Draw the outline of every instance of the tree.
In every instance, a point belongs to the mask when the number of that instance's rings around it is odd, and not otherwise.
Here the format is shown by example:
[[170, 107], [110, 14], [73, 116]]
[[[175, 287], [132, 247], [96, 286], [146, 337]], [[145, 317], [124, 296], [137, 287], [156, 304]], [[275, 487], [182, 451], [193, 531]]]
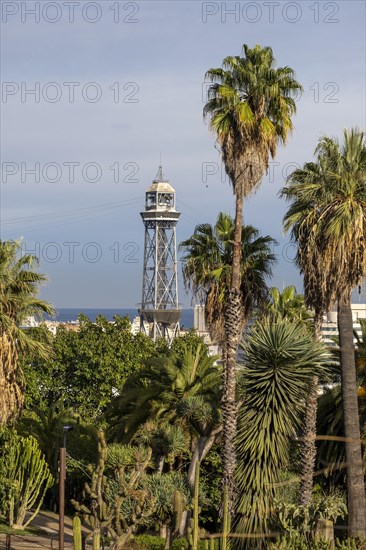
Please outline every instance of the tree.
[[32, 270], [38, 261], [34, 255], [28, 254], [21, 255], [21, 241], [0, 241], [0, 393], [2, 397], [0, 403], [0, 424], [5, 424], [15, 419], [20, 414], [23, 404], [23, 389], [22, 373], [19, 364], [19, 351], [37, 349], [44, 357], [48, 351], [47, 346], [36, 341], [20, 326], [30, 316], [40, 317], [42, 312], [53, 313], [53, 309], [51, 305], [37, 297], [39, 285], [46, 280], [45, 276]]
[[308, 326], [313, 317], [312, 312], [306, 308], [303, 294], [297, 294], [296, 289], [293, 285], [283, 288], [282, 294], [276, 286], [269, 289], [270, 301], [264, 309], [264, 313], [269, 315], [271, 318], [276, 319], [286, 318], [293, 321], [299, 321]]
[[[242, 380], [244, 391], [237, 441], [238, 456], [239, 460], [236, 476], [238, 492], [236, 531], [248, 534], [268, 531], [269, 522], [273, 509], [273, 503], [281, 480], [281, 476], [289, 463], [290, 439], [297, 435], [312, 377], [325, 361], [325, 347], [320, 343], [314, 341], [310, 333], [299, 321], [295, 322], [288, 319], [271, 320], [267, 319], [256, 324], [247, 343], [243, 345], [244, 357]], [[255, 541], [250, 538], [250, 548], [255, 548]]]
[[[79, 315], [80, 327], [79, 332], [67, 331], [61, 326], [52, 340], [53, 356], [47, 360], [37, 354], [27, 354], [23, 359], [25, 376], [27, 384], [26, 397], [26, 405], [30, 408], [34, 406], [40, 407], [47, 413], [50, 406], [57, 401], [63, 404], [64, 408], [71, 408], [82, 417], [84, 421], [94, 422], [99, 419], [115, 394], [119, 392], [129, 374], [142, 368], [144, 360], [154, 354], [156, 347], [153, 341], [141, 333], [132, 335], [129, 319], [116, 316], [113, 323], [108, 322], [103, 316], [99, 316], [95, 322], [90, 321], [85, 315]], [[38, 328], [35, 335], [42, 341], [46, 338], [43, 328]]]
[[[231, 270], [233, 255], [234, 221], [228, 214], [219, 213], [215, 226], [208, 224], [197, 225], [192, 236], [179, 244], [186, 253], [182, 260], [184, 280], [187, 288], [192, 290], [205, 304], [205, 316], [207, 325], [213, 340], [223, 345], [225, 340], [224, 321], [225, 306], [228, 292], [230, 288]], [[245, 321], [249, 318], [254, 308], [259, 306], [267, 299], [268, 289], [265, 278], [272, 276], [272, 266], [275, 261], [275, 256], [270, 252], [276, 241], [269, 236], [260, 237], [257, 229], [249, 225], [243, 225], [241, 241], [242, 252], [241, 257], [241, 292], [243, 315]]]
[[[335, 484], [340, 479], [343, 481], [346, 465], [344, 438], [344, 429], [342, 399], [340, 358], [340, 353], [339, 346], [331, 350], [335, 357], [333, 384], [325, 389], [324, 393], [319, 397], [318, 434], [325, 434], [325, 439], [319, 438], [318, 451], [318, 460], [320, 468], [325, 468], [326, 474], [332, 475]], [[361, 436], [364, 444], [366, 433], [366, 353], [366, 319], [358, 319], [361, 327], [361, 335], [354, 329], [354, 336], [356, 341], [355, 348], [355, 357], [358, 392], [358, 404]], [[364, 461], [366, 456], [364, 448], [363, 455]]]
[[220, 395], [220, 367], [214, 364], [217, 357], [209, 357], [205, 348], [198, 347], [194, 353], [189, 346], [181, 357], [175, 353], [150, 359], [144, 369], [127, 379], [120, 396], [113, 399], [108, 416], [114, 438], [119, 441], [128, 442], [134, 437], [140, 427], [158, 418], [160, 428], [170, 424], [179, 424], [192, 430], [192, 456], [188, 471], [188, 480], [193, 484], [196, 468], [207, 454], [221, 430], [219, 405]]
[[347, 467], [348, 519], [351, 536], [366, 536], [366, 503], [361, 449], [355, 361], [353, 343], [353, 324], [351, 306], [351, 292], [366, 274], [366, 250], [364, 245], [366, 236], [366, 149], [364, 141], [364, 133], [356, 129], [344, 130], [344, 140], [341, 145], [337, 138], [321, 137], [315, 152], [317, 156], [316, 163], [308, 163], [290, 175], [288, 185], [281, 192], [291, 203], [284, 220], [286, 230], [292, 228], [292, 236], [298, 243], [298, 262], [304, 275], [305, 294], [308, 306], [316, 305], [316, 315], [338, 300], [338, 324], [340, 344], [342, 389]]
[[[204, 117], [210, 117], [210, 127], [217, 135], [217, 141], [221, 148], [222, 158], [234, 192], [236, 204], [233, 245], [232, 267], [230, 277], [230, 289], [226, 298], [224, 327], [225, 333], [223, 396], [224, 441], [223, 448], [223, 477], [224, 491], [231, 510], [233, 503], [233, 476], [236, 464], [234, 440], [236, 429], [237, 406], [235, 401], [236, 371], [236, 351], [242, 333], [243, 313], [241, 290], [241, 268], [243, 208], [243, 201], [260, 183], [268, 167], [270, 157], [275, 156], [278, 143], [285, 143], [293, 127], [291, 117], [296, 112], [296, 105], [292, 96], [302, 88], [295, 78], [294, 72], [290, 67], [275, 68], [275, 61], [271, 47], [262, 48], [258, 45], [253, 48], [243, 45], [243, 56], [229, 56], [224, 59], [222, 68], [214, 68], [207, 71], [205, 79], [212, 82], [208, 90], [208, 100], [204, 108]], [[226, 547], [225, 539], [222, 546]]]

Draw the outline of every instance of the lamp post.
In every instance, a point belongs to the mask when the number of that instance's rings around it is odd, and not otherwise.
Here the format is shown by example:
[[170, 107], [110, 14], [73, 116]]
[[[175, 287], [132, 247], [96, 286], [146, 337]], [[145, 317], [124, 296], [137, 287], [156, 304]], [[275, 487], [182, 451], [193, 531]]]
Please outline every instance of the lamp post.
[[66, 441], [68, 432], [74, 428], [70, 425], [64, 425], [63, 428], [63, 445], [59, 451], [59, 550], [64, 550], [64, 522], [65, 500], [65, 490], [66, 468]]

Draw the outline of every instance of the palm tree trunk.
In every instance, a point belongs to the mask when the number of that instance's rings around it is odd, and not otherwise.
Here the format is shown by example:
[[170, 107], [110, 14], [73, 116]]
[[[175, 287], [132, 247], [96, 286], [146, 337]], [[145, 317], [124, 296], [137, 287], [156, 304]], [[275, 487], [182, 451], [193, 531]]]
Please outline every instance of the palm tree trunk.
[[347, 482], [349, 536], [366, 538], [366, 501], [361, 446], [357, 390], [353, 329], [353, 324], [350, 295], [345, 295], [338, 302], [338, 325], [340, 344], [342, 387], [344, 428], [346, 440]]
[[[300, 504], [305, 506], [309, 504], [312, 498], [313, 484], [316, 456], [316, 428], [317, 414], [318, 392], [318, 377], [314, 376], [312, 380], [307, 400], [304, 424], [301, 458], [301, 474], [300, 497]], [[321, 317], [318, 313], [314, 318], [314, 339], [319, 342], [321, 338]]]
[[21, 388], [16, 379], [18, 364], [18, 355], [16, 346], [12, 339], [3, 332], [0, 336], [0, 393], [1, 397], [0, 402], [0, 425], [4, 425], [15, 420], [19, 415], [21, 411], [23, 403], [23, 393]]
[[225, 323], [225, 355], [222, 405], [223, 419], [223, 484], [228, 493], [228, 503], [229, 511], [233, 510], [234, 492], [234, 473], [236, 465], [236, 458], [235, 445], [237, 410], [236, 401], [236, 356], [243, 325], [242, 320], [241, 273], [241, 249], [243, 214], [243, 194], [236, 194], [236, 207], [231, 280], [231, 286], [226, 303], [224, 325]]

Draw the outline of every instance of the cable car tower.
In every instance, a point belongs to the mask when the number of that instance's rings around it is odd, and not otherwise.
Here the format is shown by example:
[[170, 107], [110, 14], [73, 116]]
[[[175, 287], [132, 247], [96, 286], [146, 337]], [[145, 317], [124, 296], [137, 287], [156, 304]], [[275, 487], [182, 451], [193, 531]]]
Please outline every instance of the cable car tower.
[[140, 330], [148, 334], [154, 341], [159, 337], [165, 338], [170, 344], [179, 331], [179, 322], [181, 314], [178, 301], [177, 259], [176, 248], [176, 227], [180, 214], [175, 208], [176, 202], [175, 191], [168, 181], [164, 179], [161, 165], [158, 172], [150, 187], [146, 191], [145, 211], [141, 215], [145, 228], [143, 278], [141, 307], [139, 311], [140, 317]]

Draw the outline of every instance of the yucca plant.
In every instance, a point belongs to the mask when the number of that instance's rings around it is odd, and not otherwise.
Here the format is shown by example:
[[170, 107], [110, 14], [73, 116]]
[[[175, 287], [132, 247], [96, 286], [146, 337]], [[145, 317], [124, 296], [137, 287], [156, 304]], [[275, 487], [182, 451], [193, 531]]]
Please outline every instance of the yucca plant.
[[[296, 438], [314, 370], [318, 372], [325, 368], [327, 353], [323, 344], [314, 341], [310, 333], [299, 323], [283, 319], [276, 322], [266, 320], [256, 324], [249, 339], [243, 346], [244, 360], [242, 368], [243, 390], [243, 406], [240, 414], [237, 441], [238, 468], [236, 474], [236, 483], [238, 494], [236, 509], [236, 531], [248, 534], [268, 531], [269, 521], [281, 474], [289, 464], [290, 439]], [[251, 548], [255, 547], [255, 542], [250, 540]], [[258, 546], [262, 544], [259, 539]]]

